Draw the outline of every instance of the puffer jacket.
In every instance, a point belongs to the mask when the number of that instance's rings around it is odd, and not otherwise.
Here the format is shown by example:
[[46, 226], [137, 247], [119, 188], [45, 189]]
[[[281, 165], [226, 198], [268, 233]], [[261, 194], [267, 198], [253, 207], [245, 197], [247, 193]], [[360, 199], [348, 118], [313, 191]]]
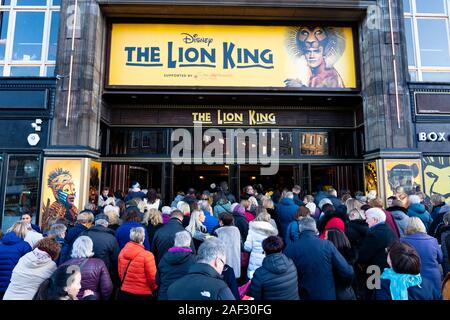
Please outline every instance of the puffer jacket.
[[76, 265], [80, 267], [82, 279], [81, 280], [81, 289], [78, 295], [78, 299], [82, 299], [83, 294], [85, 290], [92, 290], [98, 301], [99, 300], [108, 300], [111, 295], [113, 289], [113, 285], [105, 263], [101, 259], [95, 258], [72, 258], [61, 265]]
[[232, 208], [231, 207], [231, 203], [229, 202], [224, 203], [221, 201], [219, 201], [214, 208], [214, 215], [217, 219], [218, 218], [220, 214], [225, 212], [228, 213], [232, 214], [233, 212]]
[[297, 211], [299, 207], [294, 203], [293, 199], [285, 198], [284, 197], [276, 206], [276, 210], [279, 218], [280, 224], [279, 233], [280, 231], [280, 237], [282, 237], [284, 241], [285, 239], [286, 241], [287, 230], [288, 226], [291, 222], [296, 220], [295, 216]]
[[274, 253], [264, 258], [262, 266], [255, 271], [250, 285], [248, 290], [247, 295], [252, 297], [256, 300], [299, 300], [297, 270], [295, 265], [292, 260], [287, 257], [282, 253]]
[[249, 263], [247, 275], [250, 280], [253, 276], [253, 274], [262, 264], [263, 260], [265, 256], [263, 252], [262, 243], [267, 237], [277, 235], [278, 231], [268, 222], [264, 221], [252, 221], [249, 225], [249, 232], [246, 240], [244, 244], [244, 249], [250, 253]]
[[47, 253], [36, 248], [34, 250], [24, 255], [19, 261], [13, 271], [10, 284], [7, 289], [3, 300], [32, 300], [42, 282], [49, 278], [57, 268], [56, 264]]
[[190, 248], [185, 248], [173, 247], [164, 255], [161, 261], [158, 266], [158, 269], [156, 275], [156, 282], [159, 287], [158, 296], [158, 300], [167, 300], [167, 291], [169, 286], [174, 282], [180, 278], [187, 274], [190, 268], [195, 262], [195, 256]]
[[151, 295], [157, 289], [156, 278], [156, 272], [157, 270], [154, 257], [152, 253], [145, 250], [144, 246], [135, 242], [129, 241], [122, 250], [119, 255], [118, 271], [122, 284], [121, 290], [130, 294], [143, 295]]
[[429, 212], [428, 212], [423, 204], [413, 204], [408, 207], [408, 216], [411, 217], [417, 217], [421, 219], [425, 226], [428, 232], [433, 221]]
[[400, 237], [404, 237], [405, 236], [406, 228], [408, 224], [409, 220], [409, 216], [407, 214], [407, 210], [402, 207], [400, 207], [394, 206], [387, 209], [387, 211], [391, 212], [392, 215], [398, 227], [400, 233]]
[[31, 246], [25, 241], [21, 238], [17, 236], [14, 232], [8, 232], [2, 237], [0, 245], [0, 292], [5, 292], [10, 282], [13, 270], [21, 257], [32, 250]]

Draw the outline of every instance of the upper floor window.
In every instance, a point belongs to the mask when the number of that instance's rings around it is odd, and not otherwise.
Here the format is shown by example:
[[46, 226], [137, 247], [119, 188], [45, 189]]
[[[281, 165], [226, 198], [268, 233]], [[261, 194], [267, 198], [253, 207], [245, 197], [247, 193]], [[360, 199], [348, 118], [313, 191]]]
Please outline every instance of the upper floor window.
[[450, 82], [450, 67], [449, 12], [450, 4], [449, 0], [403, 0], [408, 59], [409, 71], [412, 81]]
[[60, 3], [60, 0], [0, 0], [0, 76], [54, 76], [58, 35]]

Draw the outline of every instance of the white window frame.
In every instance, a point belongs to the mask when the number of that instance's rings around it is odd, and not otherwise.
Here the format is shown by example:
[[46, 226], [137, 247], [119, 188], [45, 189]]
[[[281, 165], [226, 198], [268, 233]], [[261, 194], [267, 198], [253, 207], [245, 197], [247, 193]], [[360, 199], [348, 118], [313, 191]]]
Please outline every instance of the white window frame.
[[447, 13], [417, 13], [415, 0], [410, 0], [411, 8], [411, 13], [404, 12], [404, 18], [410, 18], [412, 22], [412, 32], [413, 44], [412, 44], [414, 52], [413, 53], [416, 65], [409, 65], [408, 69], [410, 73], [416, 73], [416, 81], [420, 82], [424, 81], [423, 78], [423, 73], [432, 72], [438, 73], [441, 72], [450, 73], [450, 66], [447, 67], [443, 66], [439, 67], [439, 66], [430, 67], [422, 66], [421, 58], [421, 54], [419, 45], [418, 20], [422, 19], [431, 20], [444, 20], [446, 24], [447, 28], [447, 35], [448, 51], [450, 54], [450, 23], [449, 19], [450, 11], [450, 0], [444, 0], [444, 5]]
[[[60, 5], [53, 5], [53, 0], [46, 0], [47, 5], [39, 6], [17, 6], [17, 0], [10, 0], [10, 5], [0, 5], [0, 11], [9, 12], [7, 39], [5, 49], [5, 55], [4, 60], [0, 60], [0, 65], [4, 67], [3, 74], [0, 74], [0, 76], [10, 76], [12, 67], [20, 66], [18, 67], [39, 67], [39, 77], [47, 77], [47, 67], [55, 67], [56, 63], [56, 60], [48, 60], [48, 55], [50, 44], [51, 18], [53, 12], [60, 12]], [[16, 16], [17, 12], [39, 12], [44, 13], [44, 23], [42, 43], [41, 54], [41, 59], [33, 61], [16, 60], [12, 60], [13, 45], [14, 39]]]

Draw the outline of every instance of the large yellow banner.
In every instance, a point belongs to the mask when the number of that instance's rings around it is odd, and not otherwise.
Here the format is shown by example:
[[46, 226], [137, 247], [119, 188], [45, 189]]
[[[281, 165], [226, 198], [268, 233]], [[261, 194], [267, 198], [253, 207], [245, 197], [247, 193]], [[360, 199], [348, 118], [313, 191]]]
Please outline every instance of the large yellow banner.
[[212, 25], [161, 24], [135, 24], [118, 23], [112, 24], [108, 86], [186, 86], [303, 88], [356, 88], [356, 77], [353, 32], [351, 27], [309, 26], [311, 27]]

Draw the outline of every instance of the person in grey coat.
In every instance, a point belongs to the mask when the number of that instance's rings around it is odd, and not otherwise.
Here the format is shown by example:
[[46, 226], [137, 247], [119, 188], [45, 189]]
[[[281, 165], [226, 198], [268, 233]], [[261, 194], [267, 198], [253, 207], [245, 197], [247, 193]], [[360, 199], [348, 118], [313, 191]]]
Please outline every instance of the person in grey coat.
[[233, 225], [234, 221], [233, 215], [229, 213], [221, 213], [219, 216], [219, 222], [221, 227], [215, 230], [215, 232], [218, 238], [223, 241], [226, 245], [226, 250], [227, 264], [233, 268], [235, 277], [238, 278], [241, 276], [241, 242], [239, 229]]
[[409, 218], [407, 209], [405, 209], [402, 205], [402, 201], [396, 199], [392, 201], [392, 206], [386, 209], [391, 213], [397, 225], [400, 232], [400, 237], [404, 237], [405, 236], [406, 228], [408, 224]]

